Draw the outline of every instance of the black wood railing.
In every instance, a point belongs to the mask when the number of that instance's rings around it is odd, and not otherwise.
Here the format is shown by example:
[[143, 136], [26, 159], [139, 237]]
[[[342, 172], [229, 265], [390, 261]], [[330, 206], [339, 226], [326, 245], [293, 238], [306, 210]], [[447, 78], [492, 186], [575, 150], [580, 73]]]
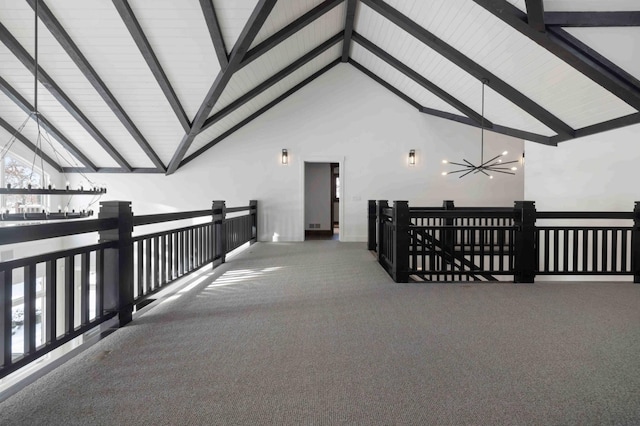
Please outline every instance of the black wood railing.
[[[396, 282], [407, 282], [410, 276], [417, 280], [440, 281], [492, 281], [513, 275], [513, 282], [533, 282], [536, 275], [632, 275], [635, 282], [640, 282], [640, 201], [632, 212], [537, 212], [533, 201], [517, 201], [513, 208], [455, 208], [452, 201], [445, 201], [442, 207], [409, 207], [407, 201], [395, 201], [391, 208], [386, 200], [375, 201], [369, 200], [369, 214], [368, 249], [377, 252], [379, 262]], [[607, 221], [600, 226], [576, 225], [580, 220]], [[536, 225], [536, 219], [545, 219], [545, 225]]]
[[[120, 326], [131, 321], [133, 309], [150, 301], [149, 297], [170, 283], [208, 264], [218, 265], [224, 262], [226, 254], [244, 244], [257, 242], [257, 201], [251, 201], [249, 206], [226, 209], [224, 201], [215, 201], [211, 210], [139, 216], [133, 216], [130, 202], [102, 202], [98, 219], [0, 228], [0, 245], [12, 244], [99, 232], [99, 243], [81, 247], [12, 260], [0, 263], [0, 379], [67, 342], [116, 317]], [[179, 227], [133, 237], [134, 228], [196, 218], [208, 221], [200, 224]], [[226, 213], [235, 213], [235, 217], [227, 218]]]

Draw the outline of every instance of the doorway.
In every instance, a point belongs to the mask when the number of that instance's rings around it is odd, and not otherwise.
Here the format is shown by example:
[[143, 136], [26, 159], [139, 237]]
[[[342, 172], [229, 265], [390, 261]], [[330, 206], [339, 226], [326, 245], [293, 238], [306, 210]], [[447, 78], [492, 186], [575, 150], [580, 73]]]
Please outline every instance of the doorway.
[[331, 162], [304, 162], [304, 240], [340, 240], [340, 197], [342, 190], [340, 179], [340, 164]]

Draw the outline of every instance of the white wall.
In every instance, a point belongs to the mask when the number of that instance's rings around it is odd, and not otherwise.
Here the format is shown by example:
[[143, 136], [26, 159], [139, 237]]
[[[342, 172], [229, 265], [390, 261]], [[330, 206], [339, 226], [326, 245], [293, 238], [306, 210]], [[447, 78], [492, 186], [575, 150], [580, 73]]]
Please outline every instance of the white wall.
[[[480, 130], [464, 125], [422, 114], [348, 64], [341, 64], [273, 108], [170, 176], [146, 174], [100, 175], [98, 179], [109, 187], [106, 199], [132, 200], [135, 214], [209, 208], [213, 199], [225, 199], [228, 206], [247, 205], [250, 198], [259, 200], [259, 240], [302, 241], [304, 237], [304, 161], [340, 162], [342, 190], [341, 199], [340, 238], [345, 241], [366, 241], [367, 199], [409, 200], [411, 205], [441, 205], [443, 199], [454, 199], [459, 206], [486, 205], [512, 206], [514, 201], [524, 197], [524, 178], [522, 172], [513, 177], [500, 175], [491, 180], [479, 175], [459, 179], [453, 176], [442, 176], [444, 158], [477, 162], [480, 156]], [[485, 156], [508, 149], [518, 159], [523, 149], [524, 141], [487, 132], [485, 138]], [[411, 168], [408, 164], [409, 149], [416, 149], [418, 163]], [[281, 165], [280, 154], [283, 147], [289, 150], [289, 165]]]
[[[331, 209], [332, 205], [331, 198], [331, 169], [329, 163], [305, 163], [305, 219], [304, 224], [306, 230], [322, 230], [326, 231], [332, 229], [331, 218]], [[309, 224], [320, 224], [319, 228], [311, 228]]]

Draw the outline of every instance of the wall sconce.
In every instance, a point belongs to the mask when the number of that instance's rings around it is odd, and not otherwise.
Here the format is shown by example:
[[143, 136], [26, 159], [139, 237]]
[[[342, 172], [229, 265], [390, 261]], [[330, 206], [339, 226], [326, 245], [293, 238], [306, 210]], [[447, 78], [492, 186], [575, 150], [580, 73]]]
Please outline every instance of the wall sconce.
[[415, 149], [411, 149], [409, 153], [409, 164], [410, 166], [414, 166], [416, 161]]
[[287, 165], [288, 163], [288, 153], [287, 149], [282, 149], [281, 161], [283, 165]]

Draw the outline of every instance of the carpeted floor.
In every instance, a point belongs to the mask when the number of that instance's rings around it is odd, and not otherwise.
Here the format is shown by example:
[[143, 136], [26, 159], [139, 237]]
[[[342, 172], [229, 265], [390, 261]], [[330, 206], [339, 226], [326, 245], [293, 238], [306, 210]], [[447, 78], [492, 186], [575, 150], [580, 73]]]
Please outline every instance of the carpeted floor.
[[1, 425], [246, 425], [269, 424], [446, 425], [450, 424], [561, 425], [640, 425], [640, 286], [629, 283], [447, 284], [394, 284], [362, 244], [312, 240], [305, 243], [260, 243], [221, 267], [196, 286], [156, 306], [130, 324], [0, 404]]

